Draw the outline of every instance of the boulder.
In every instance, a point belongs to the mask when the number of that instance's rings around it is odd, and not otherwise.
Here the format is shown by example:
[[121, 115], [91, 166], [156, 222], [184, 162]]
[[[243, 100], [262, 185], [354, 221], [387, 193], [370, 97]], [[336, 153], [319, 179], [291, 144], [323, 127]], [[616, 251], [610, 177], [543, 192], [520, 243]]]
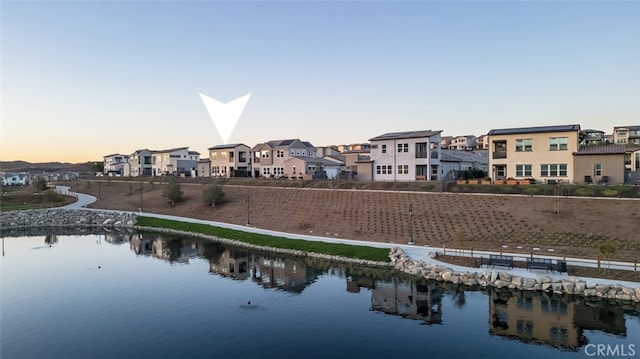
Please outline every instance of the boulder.
[[493, 283], [498, 279], [498, 272], [494, 270], [492, 270], [489, 279], [490, 277], [490, 282]]
[[596, 285], [595, 289], [598, 294], [604, 294], [608, 292], [611, 287], [610, 285]]
[[503, 281], [511, 281], [511, 277], [510, 273], [504, 271], [500, 271], [498, 277], [499, 275], [499, 279]]
[[518, 288], [522, 286], [523, 282], [523, 278], [519, 276], [513, 276], [511, 279], [512, 284]]
[[501, 288], [508, 287], [511, 283], [507, 281], [501, 280], [496, 280], [494, 283], [494, 284], [497, 288]]
[[452, 276], [453, 276], [453, 272], [451, 270], [447, 270], [447, 271], [440, 273], [441, 278], [446, 281], [450, 281]]
[[541, 289], [544, 291], [548, 291], [553, 290], [552, 285], [552, 283], [548, 282], [546, 283], [542, 283], [541, 285]]
[[450, 282], [453, 284], [460, 284], [461, 280], [460, 282], [460, 276], [456, 275], [452, 275], [450, 278]]
[[564, 293], [573, 293], [573, 290], [575, 286], [575, 283], [567, 281], [563, 281], [562, 284], [562, 289]]
[[539, 279], [540, 284], [541, 283], [550, 283], [552, 282], [551, 278], [547, 276], [544, 276]]
[[619, 300], [627, 301], [631, 301], [631, 296], [627, 294], [622, 293], [620, 294], [615, 295], [615, 298]]
[[580, 281], [575, 284], [575, 288], [574, 289], [576, 293], [582, 293], [586, 288], [586, 282]]
[[[526, 290], [539, 290], [539, 289], [541, 286], [541, 284], [535, 283], [537, 282], [533, 279], [528, 278], [524, 278], [522, 282], [522, 288]], [[538, 286], [538, 289], [536, 289], [536, 286]]]

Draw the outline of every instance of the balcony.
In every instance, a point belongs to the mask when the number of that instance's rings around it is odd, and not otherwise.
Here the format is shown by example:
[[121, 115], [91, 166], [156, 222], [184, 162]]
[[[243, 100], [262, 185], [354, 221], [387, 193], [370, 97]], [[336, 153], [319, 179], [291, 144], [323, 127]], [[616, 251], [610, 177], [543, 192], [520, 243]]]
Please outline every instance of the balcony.
[[428, 158], [429, 156], [429, 152], [416, 152], [416, 154], [415, 158]]
[[501, 151], [499, 152], [493, 152], [493, 159], [506, 159], [507, 157], [507, 152], [503, 152]]

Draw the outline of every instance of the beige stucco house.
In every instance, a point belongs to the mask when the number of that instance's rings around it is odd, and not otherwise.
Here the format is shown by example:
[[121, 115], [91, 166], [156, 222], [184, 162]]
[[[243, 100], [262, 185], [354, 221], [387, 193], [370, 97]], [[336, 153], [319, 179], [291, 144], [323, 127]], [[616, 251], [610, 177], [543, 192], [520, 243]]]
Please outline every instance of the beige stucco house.
[[595, 146], [580, 146], [579, 150], [574, 153], [574, 170], [573, 177], [575, 183], [588, 184], [594, 183], [601, 184], [623, 184], [625, 181], [625, 171], [624, 167], [626, 148], [622, 145], [605, 145]]
[[246, 145], [238, 143], [238, 144], [219, 145], [208, 148], [211, 169], [209, 174], [214, 177], [232, 177], [236, 176], [241, 177], [245, 177], [250, 176], [251, 170], [251, 166], [250, 159], [251, 149]]
[[574, 153], [578, 153], [580, 124], [549, 126], [518, 128], [494, 129], [488, 132], [489, 142], [489, 168], [492, 179], [502, 179], [513, 178], [518, 179], [533, 178], [537, 181], [545, 183], [555, 183], [560, 182], [573, 183], [575, 170], [573, 162]]

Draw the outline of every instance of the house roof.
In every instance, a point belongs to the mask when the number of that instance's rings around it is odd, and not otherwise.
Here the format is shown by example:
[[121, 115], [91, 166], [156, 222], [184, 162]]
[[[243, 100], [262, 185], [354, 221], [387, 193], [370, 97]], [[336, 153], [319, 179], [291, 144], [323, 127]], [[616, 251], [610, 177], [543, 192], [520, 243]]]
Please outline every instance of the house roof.
[[341, 154], [355, 154], [370, 153], [370, 149], [362, 149], [360, 150], [350, 150], [341, 152]]
[[628, 149], [623, 145], [617, 145], [602, 145], [580, 146], [578, 151], [573, 153], [575, 155], [602, 155], [621, 154], [625, 154]]
[[323, 157], [328, 159], [337, 161], [341, 162], [345, 162], [346, 158], [344, 156], [340, 155], [327, 155]]
[[448, 162], [476, 162], [482, 164], [488, 164], [489, 160], [488, 151], [463, 151], [455, 150], [441, 149], [441, 161]]
[[208, 150], [218, 149], [235, 148], [239, 146], [247, 146], [242, 143], [236, 143], [232, 144], [226, 144], [213, 146], [208, 148]]
[[200, 153], [196, 151], [188, 151], [188, 154], [193, 155], [200, 155]]
[[338, 163], [334, 160], [328, 160], [323, 158], [306, 156], [293, 156], [290, 158], [298, 159], [303, 161], [307, 163], [317, 163], [325, 165], [330, 165], [337, 166], [341, 165]]
[[488, 132], [488, 135], [500, 135], [521, 134], [532, 133], [555, 132], [565, 132], [580, 131], [580, 125], [576, 124], [569, 125], [542, 126], [534, 127], [513, 128], [499, 129], [493, 129]]
[[303, 146], [307, 148], [315, 148], [311, 143], [306, 141], [302, 141], [299, 139], [286, 139], [282, 140], [272, 140], [264, 143], [260, 143], [254, 146], [250, 151], [256, 151], [261, 149], [265, 145], [272, 149], [279, 147], [289, 147], [297, 141]]
[[426, 137], [430, 137], [438, 134], [442, 132], [441, 130], [436, 131], [428, 130], [423, 130], [421, 131], [410, 131], [398, 132], [386, 133], [382, 135], [377, 136], [373, 138], [369, 139], [369, 141], [377, 141], [393, 139], [421, 138]]
[[104, 156], [103, 157], [103, 158], [116, 156], [120, 156], [128, 158], [130, 156], [117, 153], [113, 153], [115, 154], [111, 154]]
[[640, 131], [640, 125], [631, 125], [629, 126], [614, 126], [614, 130], [621, 128], [626, 128], [630, 130], [631, 131]]
[[207, 158], [206, 159], [202, 159], [198, 160], [198, 163], [206, 163], [211, 162], [211, 160]]
[[163, 153], [172, 152], [180, 150], [188, 149], [190, 147], [176, 147], [178, 148], [174, 148], [163, 150], [156, 150], [150, 152], [157, 153]]

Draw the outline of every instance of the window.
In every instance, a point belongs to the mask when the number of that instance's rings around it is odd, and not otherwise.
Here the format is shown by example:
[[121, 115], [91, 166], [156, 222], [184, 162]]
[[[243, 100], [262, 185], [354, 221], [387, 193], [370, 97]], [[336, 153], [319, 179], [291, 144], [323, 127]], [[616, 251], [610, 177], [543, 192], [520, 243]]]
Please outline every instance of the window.
[[402, 152], [402, 144], [398, 143], [397, 146], [397, 151], [398, 153]]
[[566, 177], [567, 175], [567, 164], [542, 164], [541, 167], [541, 176], [544, 177]]
[[387, 169], [388, 174], [392, 174], [392, 167], [393, 166], [389, 165], [388, 164]]
[[397, 144], [397, 151], [398, 153], [403, 152], [408, 152], [408, 143], [403, 143], [405, 144]]
[[550, 138], [550, 148], [548, 148], [552, 151], [563, 150], [567, 150], [568, 148], [568, 138], [566, 137], [557, 137], [553, 138]]
[[415, 146], [416, 147], [415, 152], [415, 158], [428, 158], [429, 154], [429, 152], [428, 143], [424, 142], [422, 143], [416, 143]]
[[263, 169], [263, 175], [267, 176], [270, 175], [270, 168], [266, 167], [264, 168]]
[[382, 153], [386, 153], [387, 149], [387, 146], [383, 144], [381, 147], [381, 151]]
[[397, 173], [400, 174], [408, 174], [408, 165], [398, 165]]
[[382, 166], [382, 174], [387, 174], [387, 166]]
[[602, 176], [602, 165], [600, 164], [595, 164], [594, 167], [595, 176]]
[[220, 154], [221, 159], [227, 159], [228, 155], [228, 152], [224, 151], [221, 151]]
[[377, 175], [381, 174], [381, 166], [377, 165], [379, 166], [376, 166], [376, 174], [379, 174]]
[[532, 144], [533, 140], [531, 139], [516, 139], [515, 142], [515, 151], [518, 152], [531, 152], [532, 150]]
[[246, 152], [239, 152], [239, 162], [246, 162], [247, 160]]
[[265, 159], [269, 158], [269, 150], [264, 150], [262, 151], [261, 152], [261, 158], [265, 158]]
[[530, 164], [517, 164], [516, 167], [516, 176], [518, 177], [522, 177], [526, 176], [528, 177], [532, 176], [532, 165]]
[[211, 152], [210, 156], [212, 160], [216, 160], [217, 158], [217, 156], [218, 152]]
[[493, 144], [493, 159], [498, 159], [507, 158], [507, 142], [505, 141], [494, 141]]
[[276, 155], [277, 158], [283, 158], [284, 156], [284, 150], [277, 150]]

